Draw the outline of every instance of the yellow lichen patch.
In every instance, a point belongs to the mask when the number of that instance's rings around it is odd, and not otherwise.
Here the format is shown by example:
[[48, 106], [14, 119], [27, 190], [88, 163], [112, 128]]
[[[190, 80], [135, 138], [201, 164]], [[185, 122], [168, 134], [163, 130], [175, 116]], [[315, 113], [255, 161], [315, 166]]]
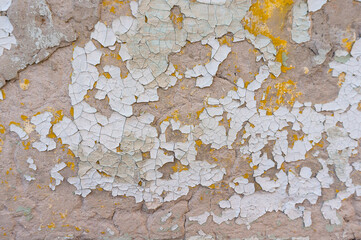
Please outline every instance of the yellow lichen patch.
[[275, 84], [273, 87], [269, 86], [267, 88], [264, 92], [263, 94], [263, 98], [260, 102], [260, 106], [259, 109], [262, 109], [267, 111], [267, 115], [271, 115], [274, 111], [278, 110], [280, 106], [288, 104], [288, 105], [292, 107], [295, 102], [297, 97], [299, 97], [302, 93], [296, 91], [296, 83], [291, 80]]
[[179, 7], [176, 6], [171, 9], [170, 16], [169, 16], [174, 25], [179, 29], [182, 29], [183, 25], [183, 14], [181, 12]]
[[71, 156], [71, 158], [75, 158], [75, 155], [69, 148], [67, 154], [69, 156]]
[[160, 123], [168, 121], [171, 119], [176, 120], [174, 121], [179, 121], [179, 112], [180, 111], [176, 110], [172, 113], [171, 112], [171, 116], [167, 116], [164, 120], [160, 121], [162, 122]]
[[56, 138], [56, 136], [54, 132], [53, 131], [53, 126], [51, 126], [51, 128], [49, 130], [49, 135], [48, 133], [47, 137], [52, 138]]
[[61, 218], [61, 219], [65, 219], [67, 216], [67, 211], [64, 213], [59, 213], [59, 214]]
[[27, 78], [23, 79], [23, 81], [19, 81], [19, 85], [22, 90], [27, 90], [29, 87], [29, 83], [30, 83], [29, 79], [25, 79]]
[[5, 128], [1, 123], [0, 125], [0, 133], [3, 134], [5, 133]]
[[50, 229], [52, 229], [56, 227], [54, 222], [52, 222], [46, 226]]
[[349, 52], [350, 52], [354, 43], [356, 39], [354, 36], [353, 37], [347, 38], [343, 38], [342, 41], [342, 46]]
[[19, 126], [17, 127], [21, 127], [21, 124], [13, 121], [12, 120], [9, 124], [9, 126], [13, 124], [14, 125]]
[[75, 166], [74, 162], [66, 162], [67, 167], [71, 169], [72, 170], [74, 170]]
[[24, 148], [24, 150], [29, 150], [30, 146], [30, 142], [29, 141], [25, 143], [25, 141], [22, 141], [22, 144]]
[[29, 118], [27, 116], [23, 115], [21, 115], [21, 119], [24, 121], [27, 121]]
[[202, 108], [202, 109], [196, 112], [197, 116], [197, 119], [199, 119], [200, 114], [204, 111], [205, 107]]
[[12, 168], [10, 168], [6, 171], [6, 175], [10, 175], [9, 174], [12, 170]]
[[219, 41], [220, 45], [224, 45], [225, 44], [230, 47], [231, 47], [232, 41], [233, 43], [234, 37], [232, 36], [224, 35], [224, 36], [218, 39], [218, 43]]
[[195, 142], [198, 147], [199, 147], [203, 144], [201, 140], [196, 140]]
[[303, 140], [305, 135], [303, 135], [300, 137], [299, 138], [297, 134], [294, 134], [292, 138], [292, 140], [290, 144], [290, 148], [292, 149], [294, 145], [295, 142], [299, 140], [300, 141], [302, 141]]
[[[250, 8], [249, 10], [251, 14], [245, 17], [242, 21], [244, 24], [244, 28], [252, 34], [256, 36], [261, 34], [271, 39], [278, 52], [276, 60], [284, 65], [284, 56], [287, 52], [286, 51], [287, 41], [283, 40], [279, 37], [274, 37], [274, 32], [281, 32], [285, 25], [288, 12], [291, 10], [293, 4], [293, 0], [257, 0]], [[283, 67], [282, 71], [286, 71], [287, 69]]]
[[74, 107], [71, 107], [70, 110], [70, 114], [73, 118], [74, 116]]
[[142, 155], [143, 159], [149, 159], [150, 157], [150, 152], [143, 152]]
[[123, 152], [123, 149], [122, 151], [120, 144], [117, 148], [116, 146], [116, 152], [121, 153], [119, 152]]
[[109, 11], [110, 11], [110, 12], [115, 14], [115, 8], [116, 7], [112, 6]]
[[343, 72], [339, 74], [338, 79], [338, 85], [340, 88], [345, 81], [345, 79], [346, 73]]
[[103, 0], [102, 3], [102, 4], [104, 7], [114, 4], [118, 4], [123, 5], [129, 1], [121, 0]]
[[184, 165], [180, 164], [182, 163], [176, 162], [172, 168], [174, 172], [181, 172], [185, 170], [188, 170], [188, 167]]
[[97, 170], [97, 172], [101, 175], [105, 177], [112, 177], [106, 173], [102, 171]]
[[55, 111], [53, 112], [54, 120], [50, 123], [53, 125], [61, 121], [63, 118], [64, 117], [63, 110], [57, 110], [59, 111]]

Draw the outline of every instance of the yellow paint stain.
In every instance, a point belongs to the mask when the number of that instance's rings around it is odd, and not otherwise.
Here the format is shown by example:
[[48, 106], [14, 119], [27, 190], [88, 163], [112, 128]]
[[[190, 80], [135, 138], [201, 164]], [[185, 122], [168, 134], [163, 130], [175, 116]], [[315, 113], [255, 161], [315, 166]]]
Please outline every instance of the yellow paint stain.
[[199, 147], [203, 144], [201, 140], [199, 139], [200, 140], [196, 140], [195, 142], [198, 147]]
[[338, 79], [338, 85], [340, 88], [345, 81], [345, 79], [346, 73], [343, 72], [339, 74]]
[[67, 162], [66, 164], [68, 168], [71, 168], [69, 169], [74, 170], [75, 166], [74, 162]]
[[119, 153], [124, 151], [122, 150], [120, 144], [116, 149], [116, 151]]
[[27, 90], [29, 87], [30, 82], [29, 79], [25, 79], [27, 78], [23, 79], [23, 81], [19, 81], [19, 85], [22, 90]]
[[17, 127], [21, 127], [21, 124], [13, 121], [12, 120], [9, 124], [9, 126], [13, 124], [14, 125], [19, 126]]
[[174, 25], [179, 29], [182, 29], [183, 25], [183, 14], [179, 11], [171, 11], [169, 16]]
[[245, 81], [244, 84], [245, 88], [247, 88], [250, 83], [250, 81]]
[[120, 6], [125, 4], [129, 2], [130, 1], [124, 0], [103, 0], [102, 3], [103, 6], [105, 7], [113, 4], [117, 4], [120, 5]]
[[10, 171], [12, 171], [12, 168], [10, 168], [6, 171], [6, 175], [9, 175]]
[[25, 143], [25, 141], [22, 141], [22, 144], [24, 148], [24, 150], [29, 150], [30, 146], [30, 142], [29, 141]]
[[61, 219], [65, 219], [67, 216], [67, 210], [66, 213], [59, 213], [59, 214], [61, 218]]
[[54, 222], [52, 222], [46, 226], [50, 229], [52, 229], [56, 227]]
[[[285, 26], [288, 12], [291, 10], [293, 4], [293, 0], [258, 0], [250, 7], [249, 12], [252, 14], [247, 16], [241, 21], [244, 23], [244, 28], [254, 35], [256, 36], [261, 34], [271, 39], [278, 52], [275, 60], [282, 63], [282, 70], [283, 72], [289, 69], [284, 65], [283, 56], [287, 54], [286, 48], [287, 44], [287, 41], [273, 35], [272, 31], [276, 32], [283, 29]], [[275, 26], [280, 28], [276, 29], [270, 25]]]
[[[259, 109], [262, 109], [267, 111], [267, 115], [271, 115], [274, 111], [278, 110], [280, 106], [288, 104], [291, 108], [294, 104], [296, 100], [302, 93], [296, 91], [296, 83], [291, 80], [289, 80], [284, 82], [278, 83], [273, 86], [268, 86], [266, 90], [264, 92], [264, 96], [262, 100], [260, 101], [260, 105]], [[276, 98], [274, 98], [274, 95], [276, 95]]]
[[234, 37], [232, 36], [224, 35], [224, 36], [218, 39], [219, 44], [222, 45], [226, 45], [230, 47], [231, 47], [232, 43], [234, 39]]
[[205, 107], [202, 108], [202, 109], [196, 112], [197, 115], [197, 119], [199, 119], [201, 113], [204, 111]]
[[56, 138], [56, 136], [54, 132], [53, 131], [53, 127], [51, 127], [49, 131], [49, 134], [47, 136], [50, 138], [54, 138], [52, 139]]
[[21, 119], [24, 121], [26, 121], [30, 118], [24, 115], [21, 115]]
[[108, 72], [104, 72], [103, 75], [108, 79], [112, 78], [111, 77], [111, 76]]
[[67, 155], [73, 157], [71, 158], [75, 158], [75, 154], [69, 149], [68, 150]]
[[315, 146], [322, 148], [323, 148], [325, 142], [323, 140], [319, 141], [321, 142], [315, 143]]
[[97, 170], [97, 172], [101, 175], [105, 177], [112, 177], [106, 173], [102, 171]]
[[150, 157], [150, 152], [143, 152], [142, 155], [143, 159], [149, 159]]
[[188, 167], [178, 162], [176, 162], [174, 166], [172, 166], [173, 171], [176, 172], [181, 172], [185, 170], [188, 170]]
[[160, 121], [162, 122], [160, 123], [168, 121], [171, 119], [176, 120], [174, 121], [179, 121], [179, 112], [180, 111], [176, 110], [172, 113], [171, 112], [171, 116], [167, 116], [164, 120]]
[[5, 133], [5, 128], [1, 123], [0, 125], [0, 133], [3, 134]]
[[350, 52], [354, 43], [356, 39], [354, 35], [353, 37], [349, 38], [343, 38], [342, 41], [342, 46], [349, 52]]
[[74, 116], [74, 107], [71, 107], [70, 110], [70, 114], [73, 118]]

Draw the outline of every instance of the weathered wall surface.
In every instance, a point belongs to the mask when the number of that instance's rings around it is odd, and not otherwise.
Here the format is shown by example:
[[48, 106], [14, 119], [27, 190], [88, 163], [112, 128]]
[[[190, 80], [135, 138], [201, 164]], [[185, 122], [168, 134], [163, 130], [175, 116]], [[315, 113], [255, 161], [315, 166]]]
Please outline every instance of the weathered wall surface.
[[109, 0], [0, 0], [0, 239], [290, 239], [294, 240], [317, 239], [361, 239], [361, 161], [360, 157], [361, 115], [361, 1], [347, 0], [149, 0], [131, 1]]

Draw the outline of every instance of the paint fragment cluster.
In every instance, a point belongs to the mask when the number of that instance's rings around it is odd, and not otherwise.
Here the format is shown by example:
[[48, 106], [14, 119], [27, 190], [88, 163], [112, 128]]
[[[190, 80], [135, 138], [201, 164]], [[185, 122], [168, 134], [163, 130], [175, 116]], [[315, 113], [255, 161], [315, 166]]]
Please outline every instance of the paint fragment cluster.
[[[12, 35], [13, 29], [13, 27], [9, 19], [6, 15], [0, 15], [0, 57], [3, 53], [4, 49], [9, 50], [11, 49], [12, 45], [16, 45], [16, 40], [13, 34]], [[0, 13], [6, 13], [11, 4], [12, 0], [1, 0], [0, 3]]]
[[[350, 164], [349, 158], [358, 152], [358, 141], [361, 137], [360, 85], [361, 73], [361, 39], [355, 42], [350, 53], [340, 50], [330, 65], [334, 77], [344, 74], [338, 97], [333, 101], [323, 104], [301, 103], [296, 100], [299, 94], [294, 92], [296, 84], [291, 80], [275, 85], [278, 98], [273, 104], [268, 101], [269, 88], [265, 92], [260, 103], [256, 102], [256, 94], [267, 79], [279, 77], [287, 68], [284, 63], [286, 41], [272, 36], [266, 24], [257, 22], [271, 17], [260, 15], [258, 1], [253, 6], [249, 0], [212, 0], [186, 1], [144, 0], [138, 3], [133, 0], [130, 4], [132, 16], [121, 16], [108, 25], [102, 22], [96, 24], [90, 40], [84, 47], [76, 46], [73, 53], [71, 82], [69, 88], [73, 119], [62, 117], [55, 122], [53, 112], [47, 111], [31, 117], [38, 139], [31, 145], [39, 151], [50, 151], [56, 148], [56, 141], [48, 135], [52, 133], [79, 158], [77, 175], [66, 180], [76, 188], [75, 193], [86, 197], [93, 189], [101, 188], [115, 196], [122, 195], [134, 197], [136, 202], [173, 201], [188, 194], [190, 188], [198, 185], [211, 188], [225, 179], [227, 169], [204, 159], [197, 158], [199, 146], [210, 145], [211, 150], [236, 149], [240, 155], [249, 159], [250, 174], [236, 176], [227, 183], [234, 191], [233, 196], [219, 202], [220, 215], [208, 210], [197, 216], [190, 216], [189, 220], [204, 224], [210, 216], [218, 224], [232, 220], [247, 226], [268, 212], [281, 211], [291, 219], [303, 218], [305, 228], [312, 225], [311, 211], [306, 207], [305, 200], [315, 205], [322, 195], [322, 189], [329, 188], [336, 180], [346, 187], [337, 193], [335, 198], [324, 201], [321, 210], [323, 216], [333, 224], [342, 224], [337, 215], [343, 200], [353, 195], [361, 196], [361, 185], [354, 184], [349, 174], [361, 170], [361, 161]], [[183, 123], [175, 114], [156, 124], [155, 117], [149, 113], [134, 114], [134, 105], [162, 101], [158, 95], [158, 89], [168, 90], [183, 79], [193, 79], [197, 88], [210, 87], [213, 83], [219, 67], [232, 51], [231, 45], [219, 40], [227, 34], [232, 36], [232, 42], [248, 41], [261, 53], [256, 57], [260, 65], [257, 76], [249, 83], [240, 78], [234, 82], [234, 88], [223, 97], [217, 98], [211, 95], [204, 100], [204, 107], [199, 113], [198, 124]], [[309, 29], [311, 24], [309, 14], [320, 9], [327, 1], [297, 1], [292, 8], [292, 39], [297, 43], [310, 41]], [[181, 74], [169, 59], [170, 54], [179, 52], [188, 43], [198, 42], [211, 47], [211, 56], [206, 64], [197, 65]], [[126, 66], [127, 73], [117, 66], [100, 64], [104, 56], [104, 48], [114, 52]], [[317, 172], [308, 167], [293, 168], [291, 163], [306, 160], [311, 152], [322, 167]], [[64, 179], [60, 172], [67, 165], [62, 162], [52, 168], [50, 174], [53, 180], [49, 187], [54, 190]], [[18, 135], [21, 140], [28, 140], [30, 132], [13, 122], [9, 129]], [[112, 113], [107, 117], [97, 106], [88, 102], [87, 98], [94, 98], [95, 102], [106, 101]], [[290, 8], [292, 1], [280, 1], [279, 5], [267, 6], [273, 11]], [[315, 149], [321, 146], [324, 139], [330, 144], [325, 148], [329, 158], [323, 159]], [[166, 132], [176, 132], [182, 136], [182, 140], [169, 140]], [[324, 50], [315, 61], [322, 64], [329, 50]], [[173, 171], [167, 178], [161, 170], [171, 164]], [[35, 171], [36, 167], [32, 159], [28, 159], [29, 167]], [[177, 6], [182, 14], [175, 15], [170, 11]], [[334, 166], [337, 179], [328, 173]], [[35, 180], [31, 175], [23, 175], [27, 181]], [[285, 101], [285, 94], [290, 94], [290, 101]], [[164, 221], [170, 218], [171, 214], [164, 217]], [[199, 232], [206, 239], [206, 233]]]

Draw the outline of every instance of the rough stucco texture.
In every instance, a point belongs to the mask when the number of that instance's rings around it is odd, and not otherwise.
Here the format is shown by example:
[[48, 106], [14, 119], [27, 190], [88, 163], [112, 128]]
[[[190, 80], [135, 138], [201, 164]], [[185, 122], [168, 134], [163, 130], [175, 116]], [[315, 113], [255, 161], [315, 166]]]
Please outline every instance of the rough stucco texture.
[[361, 239], [361, 0], [140, 0], [136, 1], [102, 0], [0, 0], [0, 239], [290, 239], [294, 240], [327, 239]]

